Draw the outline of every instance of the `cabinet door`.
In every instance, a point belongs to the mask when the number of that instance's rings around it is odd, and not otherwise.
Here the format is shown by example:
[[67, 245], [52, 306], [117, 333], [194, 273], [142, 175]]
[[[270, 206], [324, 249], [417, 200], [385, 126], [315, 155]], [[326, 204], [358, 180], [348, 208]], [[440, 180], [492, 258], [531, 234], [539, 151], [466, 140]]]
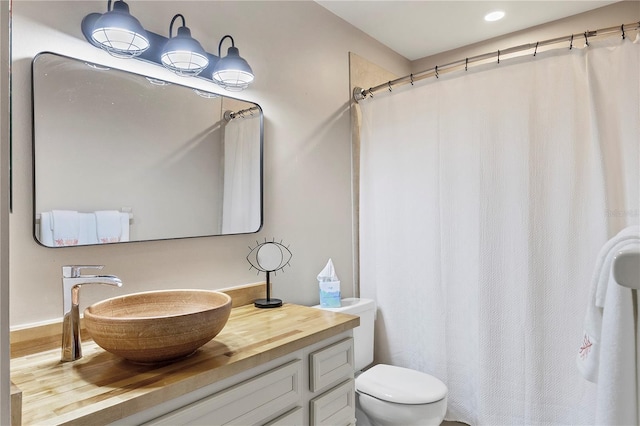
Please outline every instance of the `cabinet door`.
[[152, 425], [209, 425], [261, 425], [268, 421], [278, 414], [298, 405], [301, 397], [301, 379], [302, 363], [299, 359], [231, 387], [152, 421], [147, 424]]
[[334, 385], [341, 382], [346, 378], [353, 377], [354, 369], [353, 338], [346, 338], [336, 343], [310, 354], [309, 362], [310, 368], [310, 391], [316, 392]]
[[310, 401], [310, 422], [311, 426], [334, 426], [349, 425], [355, 422], [355, 388], [353, 379], [350, 379]]

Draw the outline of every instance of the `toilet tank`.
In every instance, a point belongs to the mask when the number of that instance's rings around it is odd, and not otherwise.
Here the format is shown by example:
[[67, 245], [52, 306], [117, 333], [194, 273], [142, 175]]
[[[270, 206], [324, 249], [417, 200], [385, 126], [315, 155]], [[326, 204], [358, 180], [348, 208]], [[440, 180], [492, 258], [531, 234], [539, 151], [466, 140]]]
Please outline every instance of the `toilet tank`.
[[333, 308], [322, 308], [318, 305], [314, 307], [331, 311], [360, 316], [360, 325], [353, 330], [354, 344], [354, 353], [355, 371], [361, 370], [373, 362], [374, 344], [374, 324], [376, 312], [376, 305], [374, 300], [361, 298], [346, 298], [341, 300], [341, 307]]

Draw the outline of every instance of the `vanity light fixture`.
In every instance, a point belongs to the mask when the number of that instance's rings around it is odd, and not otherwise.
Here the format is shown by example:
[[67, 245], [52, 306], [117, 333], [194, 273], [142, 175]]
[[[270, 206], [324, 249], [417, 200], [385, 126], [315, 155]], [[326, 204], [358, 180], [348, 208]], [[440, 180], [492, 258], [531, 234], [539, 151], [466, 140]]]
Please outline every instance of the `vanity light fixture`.
[[[227, 90], [238, 91], [246, 89], [254, 79], [253, 71], [245, 59], [240, 56], [232, 36], [226, 35], [221, 39], [218, 48], [218, 56], [205, 51], [199, 42], [193, 38], [182, 14], [176, 14], [171, 21], [168, 38], [144, 29], [138, 20], [129, 14], [129, 7], [123, 0], [116, 0], [111, 11], [111, 0], [108, 0], [107, 13], [91, 13], [82, 20], [81, 28], [84, 36], [92, 45], [106, 50], [114, 56], [122, 58], [134, 58], [165, 67], [181, 76], [193, 76], [213, 82]], [[222, 43], [228, 38], [232, 42], [226, 57], [221, 57]], [[183, 23], [177, 30], [177, 34], [173, 37], [173, 25], [179, 17]]]
[[[221, 40], [218, 47], [218, 54], [219, 58], [213, 70], [212, 77], [216, 83], [230, 91], [237, 91], [244, 90], [254, 79], [254, 75], [252, 70], [246, 60], [239, 55], [239, 49], [235, 47], [233, 37], [229, 35], [225, 35]], [[226, 38], [230, 39], [232, 44], [229, 48], [227, 54], [224, 58], [221, 55], [221, 50], [222, 44]]]
[[111, 9], [111, 0], [108, 0], [107, 12], [103, 14], [91, 14], [84, 18], [83, 25], [85, 20], [91, 21], [91, 29], [90, 36], [92, 41], [99, 47], [109, 52], [112, 56], [127, 58], [138, 56], [148, 49], [150, 45], [148, 37], [146, 32], [138, 20], [130, 14], [128, 5], [123, 0], [116, 0]]
[[[197, 75], [202, 71], [207, 68], [209, 61], [206, 53], [198, 41], [191, 37], [190, 29], [186, 25], [184, 16], [180, 14], [176, 14], [171, 21], [169, 29], [169, 39], [164, 46], [161, 56], [162, 65], [179, 75], [188, 76], [193, 76]], [[178, 28], [177, 35], [173, 38], [173, 27], [174, 23], [179, 16], [182, 20], [182, 26]]]

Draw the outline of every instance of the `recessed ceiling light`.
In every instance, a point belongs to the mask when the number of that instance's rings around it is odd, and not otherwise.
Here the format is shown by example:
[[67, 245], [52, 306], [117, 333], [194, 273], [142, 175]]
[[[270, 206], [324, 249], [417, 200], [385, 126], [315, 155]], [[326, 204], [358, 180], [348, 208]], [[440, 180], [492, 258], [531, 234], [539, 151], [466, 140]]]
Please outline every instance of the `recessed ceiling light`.
[[485, 21], [492, 22], [497, 21], [501, 19], [505, 16], [505, 12], [503, 11], [494, 11], [489, 13], [484, 17]]

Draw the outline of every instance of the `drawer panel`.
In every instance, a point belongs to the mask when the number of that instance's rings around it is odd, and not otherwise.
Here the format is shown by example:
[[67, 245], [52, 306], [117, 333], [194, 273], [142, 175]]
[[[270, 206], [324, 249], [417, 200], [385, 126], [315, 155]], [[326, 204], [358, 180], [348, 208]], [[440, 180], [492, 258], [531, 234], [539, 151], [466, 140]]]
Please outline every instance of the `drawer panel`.
[[256, 425], [263, 424], [276, 415], [299, 404], [301, 393], [301, 385], [302, 363], [299, 359], [231, 387], [152, 421], [148, 425], [179, 425], [192, 424], [225, 425], [229, 424]]
[[334, 385], [342, 381], [348, 377], [353, 377], [354, 369], [353, 342], [353, 338], [349, 337], [327, 347], [312, 353], [309, 355], [310, 381], [309, 385], [312, 392], [316, 392]]
[[349, 425], [355, 423], [355, 390], [354, 379], [349, 379], [343, 383], [315, 398], [310, 401], [310, 426], [332, 426]]

